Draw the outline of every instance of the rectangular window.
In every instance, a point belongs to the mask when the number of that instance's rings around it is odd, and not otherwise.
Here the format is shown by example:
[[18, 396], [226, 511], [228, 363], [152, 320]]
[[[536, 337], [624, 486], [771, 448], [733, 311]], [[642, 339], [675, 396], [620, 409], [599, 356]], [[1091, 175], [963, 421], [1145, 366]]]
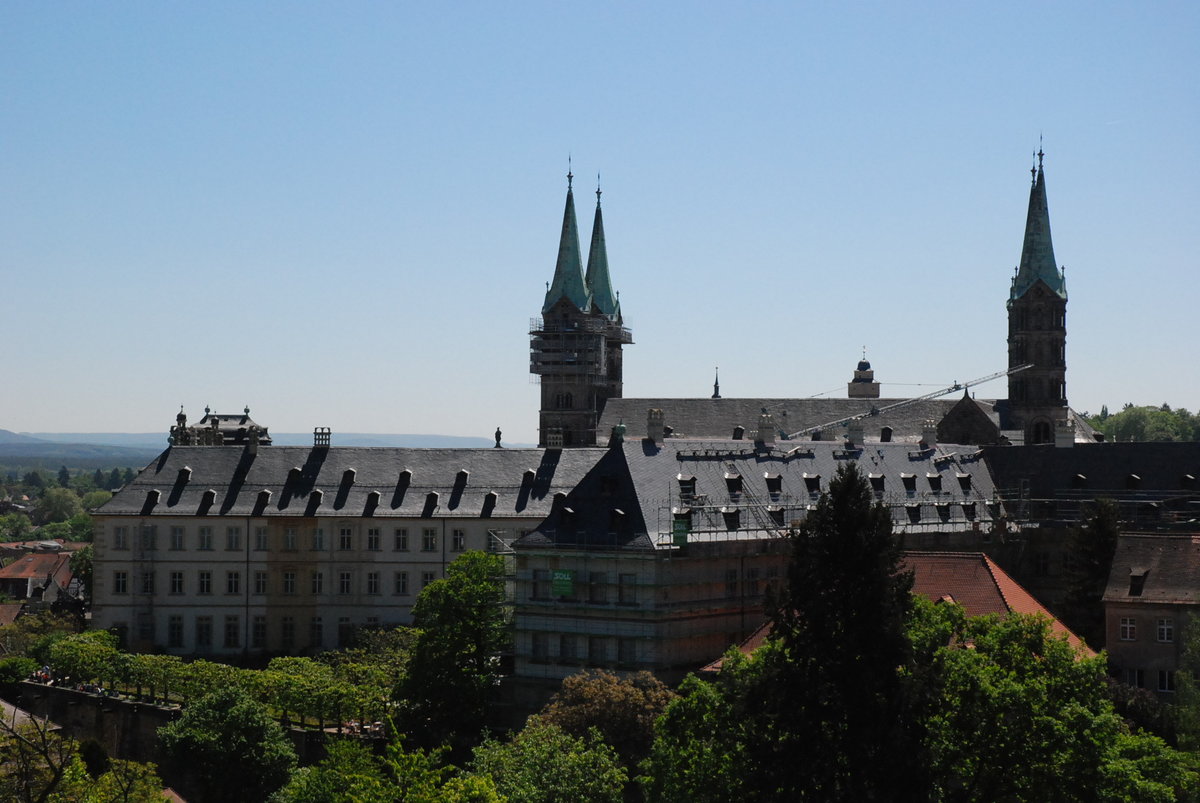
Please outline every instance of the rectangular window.
[[126, 550], [129, 548], [128, 541], [128, 527], [124, 526], [119, 526], [113, 528], [113, 548], [116, 550]]
[[203, 551], [209, 551], [213, 549], [212, 540], [212, 528], [207, 526], [198, 528], [198, 544], [197, 549]]
[[184, 594], [184, 573], [181, 571], [171, 571], [169, 577], [169, 593], [173, 595]]
[[293, 648], [295, 644], [295, 622], [293, 617], [284, 615], [281, 619], [281, 628], [280, 632], [281, 640], [281, 649], [288, 650]]
[[172, 526], [170, 529], [170, 549], [173, 551], [182, 551], [184, 547], [185, 529], [181, 526]]
[[1127, 669], [1125, 672], [1125, 681], [1127, 685], [1137, 688], [1144, 688], [1144, 670], [1140, 669]]
[[632, 573], [619, 574], [619, 603], [625, 605], [636, 605], [638, 601], [637, 590], [636, 575]]
[[408, 551], [408, 532], [406, 528], [396, 528], [394, 532], [393, 551]]
[[366, 576], [366, 593], [369, 595], [378, 595], [380, 592], [380, 576], [379, 572], [368, 572]]
[[423, 590], [425, 588], [435, 581], [435, 572], [422, 572], [422, 577], [421, 586]]
[[636, 640], [631, 638], [619, 638], [617, 643], [618, 651], [618, 663], [625, 666], [629, 666], [635, 664], [637, 659]]
[[1158, 691], [1164, 693], [1171, 693], [1175, 692], [1175, 672], [1170, 670], [1158, 670]]
[[266, 616], [261, 615], [257, 615], [252, 618], [251, 641], [251, 647], [257, 649], [263, 649], [266, 645], [266, 637], [267, 623]]
[[282, 593], [285, 595], [294, 595], [296, 592], [296, 573], [293, 571], [284, 571], [282, 574]]
[[1136, 624], [1136, 618], [1129, 617], [1125, 617], [1120, 619], [1120, 640], [1125, 641], [1132, 641], [1136, 640], [1137, 631]]
[[559, 652], [560, 661], [569, 664], [574, 663], [578, 658], [578, 637], [574, 634], [564, 634], [560, 635]]
[[224, 646], [227, 648], [238, 648], [240, 645], [240, 627], [239, 618], [235, 615], [230, 615], [225, 617], [224, 624]]
[[154, 583], [155, 579], [154, 572], [150, 571], [145, 571], [141, 573], [141, 594], [153, 595], [154, 591]]
[[352, 579], [351, 572], [347, 571], [341, 571], [339, 574], [339, 578], [338, 593], [342, 595], [347, 595], [351, 593], [352, 589]]
[[179, 615], [172, 615], [168, 617], [167, 630], [167, 646], [170, 648], [183, 648], [183, 617]]
[[254, 547], [255, 551], [268, 551], [268, 527], [260, 526], [255, 528], [254, 541]]
[[546, 569], [534, 569], [532, 573], [532, 578], [530, 595], [530, 599], [535, 600], [543, 600], [549, 598], [550, 588], [550, 572]]
[[466, 538], [466, 534], [464, 529], [454, 529], [452, 532], [452, 550], [456, 552], [463, 552], [466, 548], [465, 542]]
[[211, 616], [197, 616], [195, 622], [195, 644], [198, 650], [212, 647], [213, 622]]
[[318, 595], [323, 593], [323, 572], [317, 571], [313, 571], [311, 574], [311, 594]]
[[588, 578], [589, 585], [588, 600], [590, 603], [599, 604], [607, 603], [607, 574], [604, 572], [590, 572]]
[[234, 527], [232, 526], [227, 528], [225, 549], [228, 551], [239, 551], [241, 548], [241, 537], [240, 527]]
[[437, 529], [427, 528], [422, 531], [422, 551], [431, 552], [437, 550]]
[[757, 567], [752, 567], [746, 570], [746, 587], [747, 593], [751, 596], [757, 596], [761, 593], [759, 577], [760, 571]]
[[113, 594], [124, 594], [128, 593], [128, 573], [125, 571], [114, 571], [113, 576]]
[[309, 643], [312, 648], [319, 649], [323, 644], [323, 621], [321, 616], [313, 616], [310, 621]]
[[212, 593], [212, 572], [208, 570], [202, 570], [198, 572], [197, 593], [205, 595]]
[[408, 573], [402, 571], [394, 573], [394, 593], [397, 595], [408, 595]]
[[154, 640], [154, 619], [151, 613], [139, 613], [137, 616], [137, 627], [139, 640], [149, 642]]
[[546, 633], [536, 632], [531, 635], [531, 657], [533, 662], [544, 662], [547, 660], [548, 652], [547, 646], [548, 638]]
[[155, 551], [157, 547], [157, 527], [153, 525], [146, 525], [141, 528], [141, 548], [145, 551]]
[[1173, 618], [1160, 618], [1157, 622], [1157, 640], [1161, 643], [1171, 643], [1174, 639], [1174, 629]]
[[738, 586], [737, 570], [732, 568], [725, 571], [725, 598], [737, 598]]
[[380, 528], [368, 528], [366, 539], [366, 549], [369, 551], [379, 551], [381, 548], [381, 532]]
[[289, 527], [284, 529], [282, 550], [287, 551], [297, 551], [297, 530], [293, 527]]
[[604, 665], [606, 657], [606, 647], [604, 637], [598, 636], [588, 636], [588, 663], [594, 666]]
[[380, 618], [377, 616], [367, 616], [365, 622], [366, 627], [371, 628], [375, 628], [379, 627], [380, 623]]
[[313, 533], [312, 538], [312, 550], [317, 551], [324, 551], [324, 533], [322, 528], [316, 528]]
[[341, 551], [348, 551], [353, 549], [353, 539], [352, 528], [344, 527], [339, 529], [338, 549]]
[[227, 583], [226, 592], [228, 594], [236, 594], [240, 593], [240, 572], [236, 571], [228, 571], [226, 574]]
[[266, 594], [268, 589], [268, 571], [256, 570], [254, 573], [254, 594], [259, 595]]

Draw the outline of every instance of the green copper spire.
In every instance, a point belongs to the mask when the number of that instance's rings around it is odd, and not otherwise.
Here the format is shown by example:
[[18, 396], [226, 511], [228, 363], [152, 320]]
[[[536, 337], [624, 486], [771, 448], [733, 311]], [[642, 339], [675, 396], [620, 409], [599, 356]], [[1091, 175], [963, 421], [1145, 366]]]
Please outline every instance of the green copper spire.
[[1044, 174], [1042, 166], [1043, 152], [1039, 149], [1037, 167], [1030, 170], [1033, 176], [1021, 261], [1012, 285], [1010, 301], [1021, 297], [1039, 280], [1043, 281], [1050, 290], [1065, 300], [1067, 296], [1064, 273], [1056, 266], [1051, 236]]
[[614, 320], [620, 320], [620, 309], [619, 300], [614, 294], [609, 274], [600, 200], [601, 192], [598, 184], [596, 192], [597, 200], [586, 274], [587, 288], [597, 309], [603, 314]]
[[568, 172], [568, 187], [557, 261], [553, 280], [547, 292], [542, 311], [547, 312], [562, 298], [566, 298], [580, 310], [586, 312], [591, 307], [591, 298], [584, 279], [578, 230], [572, 190], [573, 175]]

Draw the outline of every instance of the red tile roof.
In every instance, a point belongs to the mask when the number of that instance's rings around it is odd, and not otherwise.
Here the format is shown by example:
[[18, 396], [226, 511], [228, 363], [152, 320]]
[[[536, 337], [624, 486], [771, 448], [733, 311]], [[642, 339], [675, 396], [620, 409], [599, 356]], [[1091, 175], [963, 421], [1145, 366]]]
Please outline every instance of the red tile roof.
[[[1039, 602], [985, 554], [976, 552], [913, 551], [903, 552], [902, 568], [912, 570], [914, 577], [913, 592], [936, 602], [947, 601], [958, 603], [970, 617], [991, 614], [1006, 615], [1011, 612], [1044, 616], [1050, 620], [1051, 632], [1057, 636], [1065, 636], [1071, 645], [1090, 657], [1096, 654], [1075, 634], [1057, 619]], [[738, 646], [744, 655], [749, 655], [763, 643], [771, 632], [771, 624], [767, 621]], [[719, 658], [700, 670], [701, 674], [719, 672], [724, 658]]]
[[52, 575], [60, 579], [65, 568], [66, 572], [66, 578], [68, 582], [70, 578], [69, 567], [70, 555], [63, 553], [30, 553], [17, 558], [7, 565], [0, 569], [0, 579], [19, 579], [44, 578]]

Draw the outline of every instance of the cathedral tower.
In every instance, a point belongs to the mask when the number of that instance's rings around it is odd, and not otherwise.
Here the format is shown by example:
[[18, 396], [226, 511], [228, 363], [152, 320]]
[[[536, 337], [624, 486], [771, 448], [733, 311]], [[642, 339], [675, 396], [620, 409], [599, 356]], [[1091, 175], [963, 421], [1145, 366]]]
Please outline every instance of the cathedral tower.
[[572, 187], [573, 176], [568, 172], [568, 187], [554, 277], [547, 290], [540, 318], [531, 320], [531, 372], [540, 378], [541, 400], [539, 419], [539, 445], [543, 447], [594, 446], [597, 442], [596, 425], [607, 399], [622, 397], [622, 345], [632, 343], [631, 333], [623, 325], [618, 295], [613, 290], [608, 266], [599, 188], [586, 273], [583, 269]]
[[1011, 419], [1006, 428], [1023, 430], [1026, 444], [1054, 443], [1056, 431], [1067, 423], [1067, 400], [1065, 378], [1065, 311], [1067, 299], [1064, 271], [1056, 266], [1052, 243], [1042, 159], [1044, 155], [1039, 149], [1037, 166], [1031, 170], [1033, 177], [1021, 260], [1013, 279], [1007, 304], [1009, 323], [1008, 347], [1010, 369], [1030, 363], [1031, 368], [1009, 375], [1009, 410]]

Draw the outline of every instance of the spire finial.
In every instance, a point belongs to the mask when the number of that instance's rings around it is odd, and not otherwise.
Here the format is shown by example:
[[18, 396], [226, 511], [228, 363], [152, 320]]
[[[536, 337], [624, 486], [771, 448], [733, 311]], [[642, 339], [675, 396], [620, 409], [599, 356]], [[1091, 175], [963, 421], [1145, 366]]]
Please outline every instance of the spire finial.
[[601, 189], [600, 184], [600, 174], [598, 171], [597, 176], [597, 190], [596, 188], [597, 205], [599, 208], [600, 204]]
[[711, 399], [720, 399], [721, 397], [719, 387], [719, 366], [714, 368], [715, 373], [714, 378], [714, 391]]
[[568, 190], [570, 191], [572, 188], [573, 177], [572, 166], [572, 158], [569, 153], [568, 159], [569, 167], [567, 176], [568, 180]]
[[865, 360], [866, 358], [866, 347], [864, 344], [862, 347], [862, 359]]

